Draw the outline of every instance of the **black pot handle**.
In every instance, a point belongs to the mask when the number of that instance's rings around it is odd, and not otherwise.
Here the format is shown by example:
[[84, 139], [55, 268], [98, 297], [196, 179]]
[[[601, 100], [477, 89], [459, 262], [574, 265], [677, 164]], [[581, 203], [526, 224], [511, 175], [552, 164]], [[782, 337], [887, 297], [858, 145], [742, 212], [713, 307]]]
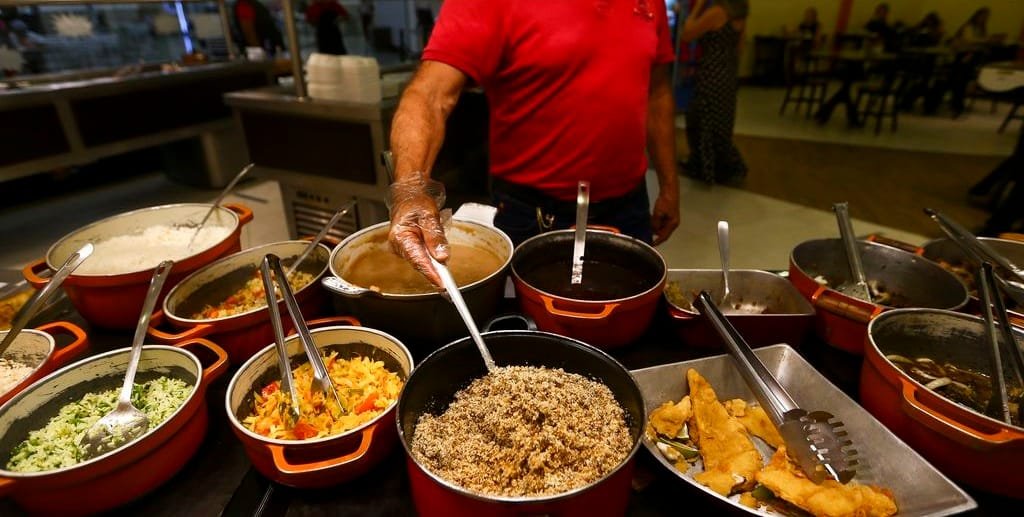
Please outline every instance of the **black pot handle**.
[[[533, 319], [525, 315], [513, 313], [497, 316], [487, 322], [484, 328], [485, 333], [494, 330], [517, 330], [525, 326], [525, 330], [536, 331], [537, 327]], [[509, 322], [515, 322], [519, 324], [511, 326], [505, 325]]]

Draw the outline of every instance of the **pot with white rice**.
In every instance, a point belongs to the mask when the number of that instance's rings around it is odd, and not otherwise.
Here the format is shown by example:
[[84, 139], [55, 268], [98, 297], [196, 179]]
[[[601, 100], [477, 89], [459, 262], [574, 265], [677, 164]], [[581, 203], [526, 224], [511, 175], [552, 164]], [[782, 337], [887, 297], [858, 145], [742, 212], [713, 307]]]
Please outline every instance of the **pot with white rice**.
[[62, 285], [76, 310], [90, 323], [103, 328], [134, 329], [153, 270], [163, 260], [174, 260], [175, 264], [164, 288], [165, 293], [191, 272], [222, 257], [240, 250], [240, 234], [242, 226], [252, 220], [252, 210], [240, 204], [225, 204], [218, 207], [197, 234], [197, 228], [211, 205], [194, 203], [157, 206], [119, 214], [82, 227], [68, 234], [51, 246], [45, 257], [31, 263], [23, 270], [26, 280], [39, 290], [50, 280], [43, 276], [44, 270], [55, 271], [70, 255], [87, 242], [94, 243], [95, 251]]

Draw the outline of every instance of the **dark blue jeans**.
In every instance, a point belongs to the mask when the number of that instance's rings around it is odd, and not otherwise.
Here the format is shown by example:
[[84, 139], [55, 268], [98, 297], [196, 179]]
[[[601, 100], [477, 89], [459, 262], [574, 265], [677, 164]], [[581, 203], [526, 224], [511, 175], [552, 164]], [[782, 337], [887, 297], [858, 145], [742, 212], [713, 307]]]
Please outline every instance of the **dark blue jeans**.
[[[575, 224], [576, 203], [553, 198], [533, 189], [495, 179], [492, 186], [492, 204], [497, 207], [494, 225], [508, 235], [516, 246], [527, 239], [547, 231], [565, 229]], [[588, 212], [588, 224], [611, 226], [623, 233], [650, 244], [653, 240], [649, 200], [645, 182], [641, 181], [637, 188], [623, 196], [592, 203]]]

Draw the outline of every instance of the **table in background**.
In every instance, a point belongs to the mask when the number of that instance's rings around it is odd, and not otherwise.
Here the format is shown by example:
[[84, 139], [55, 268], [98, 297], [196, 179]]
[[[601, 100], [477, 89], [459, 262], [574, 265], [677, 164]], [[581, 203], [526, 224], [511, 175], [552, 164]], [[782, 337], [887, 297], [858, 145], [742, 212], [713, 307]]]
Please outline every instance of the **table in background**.
[[[252, 469], [240, 441], [233, 435], [223, 405], [227, 384], [237, 368], [233, 368], [209, 387], [210, 420], [208, 434], [196, 455], [168, 482], [143, 498], [113, 511], [109, 515], [155, 517], [184, 515], [202, 517], [219, 515], [273, 517], [290, 515], [319, 516], [356, 515], [365, 516], [415, 515], [406, 473], [406, 458], [400, 444], [378, 465], [356, 480], [329, 489], [299, 490], [272, 483]], [[725, 510], [718, 501], [697, 491], [666, 471], [642, 448], [637, 454], [637, 467], [628, 512], [629, 516], [678, 515], [684, 510], [699, 515], [722, 515]], [[664, 307], [660, 307], [649, 331], [635, 343], [610, 353], [631, 370], [725, 353], [723, 349], [684, 346], [676, 335], [676, 330]], [[807, 360], [848, 395], [856, 400], [861, 358], [829, 347], [812, 337], [799, 351]], [[58, 316], [81, 326], [88, 331], [91, 345], [89, 355], [130, 346], [131, 331], [114, 332], [90, 329], [65, 300]], [[1016, 500], [977, 492], [969, 489], [968, 493], [979, 503], [979, 509], [974, 515], [1001, 515], [1001, 509], [1021, 504]], [[0, 515], [18, 517], [25, 515], [10, 500], [0, 500]], [[407, 343], [416, 361], [420, 361], [431, 351], [431, 347]], [[18, 280], [18, 272], [0, 269], [0, 282]], [[506, 300], [509, 309], [514, 309], [514, 301]]]

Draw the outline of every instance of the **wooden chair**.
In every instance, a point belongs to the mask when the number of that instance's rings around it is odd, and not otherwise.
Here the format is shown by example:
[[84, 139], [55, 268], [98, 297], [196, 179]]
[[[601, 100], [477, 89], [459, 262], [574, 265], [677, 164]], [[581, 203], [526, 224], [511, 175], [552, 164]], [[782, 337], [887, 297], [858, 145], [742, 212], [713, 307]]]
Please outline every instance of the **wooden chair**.
[[801, 104], [806, 104], [806, 118], [810, 118], [825, 101], [827, 94], [829, 78], [826, 67], [822, 66], [822, 60], [814, 58], [805, 47], [798, 45], [792, 45], [788, 54], [789, 65], [786, 80], [786, 92], [779, 111], [780, 116], [784, 115], [787, 107], [791, 103], [795, 105], [795, 111], [799, 113]]
[[855, 103], [860, 113], [860, 119], [866, 125], [871, 117], [876, 119], [874, 131], [876, 135], [880, 133], [883, 121], [888, 116], [891, 120], [891, 131], [896, 132], [898, 125], [898, 103], [904, 81], [903, 74], [898, 71], [893, 71], [876, 80], [867, 82], [859, 87]]

